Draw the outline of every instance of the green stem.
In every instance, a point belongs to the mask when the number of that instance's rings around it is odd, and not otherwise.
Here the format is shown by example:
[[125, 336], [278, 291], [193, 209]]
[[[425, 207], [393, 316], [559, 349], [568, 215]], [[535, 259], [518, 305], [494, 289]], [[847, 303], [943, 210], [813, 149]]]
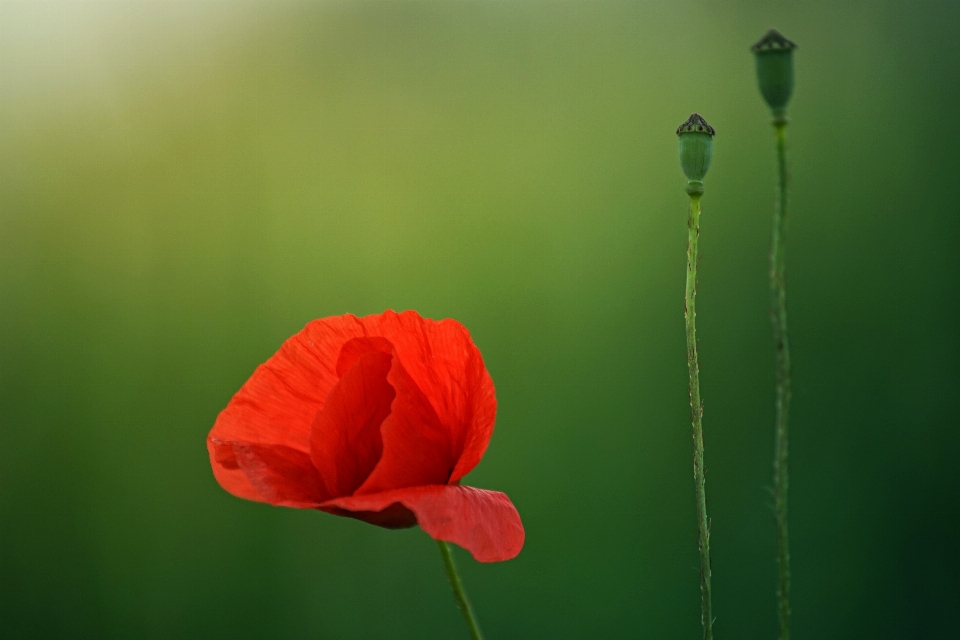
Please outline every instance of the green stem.
[[779, 576], [778, 587], [778, 606], [780, 633], [779, 640], [790, 640], [790, 580], [787, 511], [788, 471], [788, 423], [791, 394], [791, 370], [787, 324], [785, 278], [785, 257], [788, 173], [786, 153], [786, 118], [782, 116], [774, 119], [778, 162], [778, 197], [773, 226], [770, 273], [772, 304], [772, 319], [774, 332], [776, 356], [776, 400], [775, 423], [774, 486], [773, 490], [775, 519], [777, 536], [777, 554]]
[[455, 601], [463, 616], [471, 636], [472, 640], [483, 640], [480, 630], [471, 606], [464, 591], [460, 578], [458, 574], [450, 548], [446, 542], [438, 540], [437, 542], [443, 559], [446, 572], [449, 582], [454, 594]]
[[689, 385], [694, 451], [693, 459], [698, 521], [698, 543], [700, 555], [701, 616], [704, 640], [712, 640], [711, 567], [709, 543], [709, 522], [706, 510], [702, 417], [703, 411], [699, 386], [699, 371], [695, 320], [696, 314], [695, 307], [700, 209], [702, 187], [691, 184], [688, 190], [690, 194], [685, 301], [685, 313]]

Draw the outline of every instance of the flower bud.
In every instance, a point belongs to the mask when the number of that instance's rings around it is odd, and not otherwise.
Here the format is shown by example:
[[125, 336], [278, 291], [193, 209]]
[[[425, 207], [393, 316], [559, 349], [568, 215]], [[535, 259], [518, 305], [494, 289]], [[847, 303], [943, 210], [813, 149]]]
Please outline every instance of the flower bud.
[[714, 129], [698, 113], [693, 113], [676, 131], [679, 138], [679, 155], [681, 167], [690, 183], [697, 183], [702, 192], [702, 181], [709, 168], [712, 157]]
[[755, 53], [756, 68], [759, 87], [762, 95], [775, 116], [782, 116], [785, 112], [793, 90], [794, 75], [793, 66], [793, 50], [798, 47], [795, 43], [787, 39], [777, 29], [772, 29], [750, 48]]

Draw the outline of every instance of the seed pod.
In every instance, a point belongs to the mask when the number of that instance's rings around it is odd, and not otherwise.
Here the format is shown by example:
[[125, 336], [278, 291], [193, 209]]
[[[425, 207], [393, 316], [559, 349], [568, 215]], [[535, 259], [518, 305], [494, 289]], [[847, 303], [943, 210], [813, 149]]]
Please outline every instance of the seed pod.
[[793, 90], [794, 79], [793, 58], [793, 50], [797, 48], [796, 44], [786, 38], [776, 29], [772, 29], [751, 48], [755, 55], [758, 83], [762, 95], [775, 116], [784, 115]]
[[699, 183], [702, 189], [702, 181], [708, 171], [712, 158], [714, 130], [699, 114], [694, 113], [676, 130], [679, 138], [679, 155], [681, 167], [690, 183]]

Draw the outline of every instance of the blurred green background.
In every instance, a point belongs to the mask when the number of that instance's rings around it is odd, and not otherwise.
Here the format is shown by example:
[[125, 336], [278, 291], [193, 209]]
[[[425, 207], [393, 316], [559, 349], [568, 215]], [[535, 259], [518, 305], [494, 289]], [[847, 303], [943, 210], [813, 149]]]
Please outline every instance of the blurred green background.
[[210, 473], [204, 439], [217, 414], [254, 369], [309, 320], [328, 315], [414, 309], [431, 318], [454, 317], [470, 328], [497, 385], [500, 411], [490, 450], [467, 483], [507, 492], [525, 519], [527, 546], [514, 562], [480, 566], [458, 550], [463, 577], [489, 638], [694, 638], [700, 636], [695, 522], [682, 312], [686, 203], [673, 130], [696, 109], [719, 131], [704, 203], [699, 313], [717, 638], [774, 638], [774, 540], [769, 496], [773, 410], [773, 359], [766, 266], [774, 194], [773, 131], [755, 85], [750, 45], [773, 25], [800, 44], [789, 134], [794, 181], [788, 261], [795, 382], [791, 491], [795, 638], [947, 638], [960, 604], [960, 473], [957, 468], [960, 365], [960, 211], [956, 195], [960, 166], [960, 2], [338, 1], [316, 3], [154, 2], [0, 3], [0, 635], [4, 638], [465, 638], [434, 544], [419, 529], [388, 531], [329, 515], [243, 502], [221, 490]]

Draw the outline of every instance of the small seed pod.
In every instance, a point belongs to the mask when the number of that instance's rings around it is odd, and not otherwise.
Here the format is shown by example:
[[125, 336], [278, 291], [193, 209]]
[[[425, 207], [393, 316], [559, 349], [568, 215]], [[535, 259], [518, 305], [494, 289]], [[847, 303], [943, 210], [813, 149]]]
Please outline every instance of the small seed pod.
[[771, 29], [750, 49], [755, 53], [756, 68], [759, 87], [762, 95], [775, 116], [783, 116], [792, 93], [794, 80], [793, 59], [793, 50], [797, 48], [796, 44], [786, 38], [776, 29]]
[[681, 167], [692, 186], [698, 186], [702, 192], [702, 182], [709, 168], [712, 158], [714, 130], [699, 114], [694, 113], [676, 130], [679, 138], [679, 155]]

